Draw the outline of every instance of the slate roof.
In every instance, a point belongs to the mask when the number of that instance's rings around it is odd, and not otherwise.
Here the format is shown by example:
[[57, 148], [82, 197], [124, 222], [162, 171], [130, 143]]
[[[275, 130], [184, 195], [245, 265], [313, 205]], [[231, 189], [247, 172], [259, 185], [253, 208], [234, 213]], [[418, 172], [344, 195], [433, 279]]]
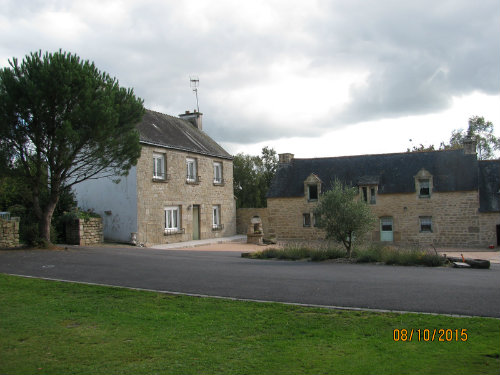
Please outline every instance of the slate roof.
[[292, 159], [292, 163], [280, 165], [268, 191], [267, 198], [290, 197], [304, 197], [304, 181], [312, 172], [323, 181], [321, 192], [329, 190], [336, 177], [350, 186], [369, 185], [378, 185], [378, 194], [415, 193], [415, 183], [414, 176], [423, 168], [433, 176], [433, 192], [479, 191], [480, 212], [500, 212], [500, 160], [478, 161], [476, 155], [464, 154], [464, 149], [440, 151], [386, 154], [304, 159]]
[[482, 212], [500, 212], [500, 160], [489, 160], [487, 161], [479, 161], [479, 188], [480, 210]]
[[190, 122], [186, 120], [150, 110], [146, 110], [141, 123], [136, 126], [140, 134], [140, 142], [146, 144], [159, 146], [177, 150], [190, 152], [227, 159], [233, 159], [233, 157], [203, 131], [198, 129]]

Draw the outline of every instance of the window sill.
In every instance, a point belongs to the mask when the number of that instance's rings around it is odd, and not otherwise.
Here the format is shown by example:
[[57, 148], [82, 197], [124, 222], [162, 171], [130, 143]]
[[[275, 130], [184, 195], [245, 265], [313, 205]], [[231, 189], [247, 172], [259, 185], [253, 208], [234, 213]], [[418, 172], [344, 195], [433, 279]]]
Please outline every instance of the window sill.
[[152, 181], [152, 182], [159, 183], [167, 183], [168, 181], [168, 179], [157, 178], [153, 178]]
[[213, 184], [215, 186], [225, 186], [225, 185], [224, 181], [218, 182], [214, 181]]
[[165, 229], [164, 231], [164, 235], [166, 236], [170, 235], [183, 234], [185, 233], [185, 228], [179, 228], [181, 229], [176, 228], [178, 229]]
[[419, 195], [419, 198], [422, 199], [429, 199], [432, 197], [430, 195], [426, 195], [422, 196], [423, 195]]
[[212, 227], [212, 231], [219, 231], [223, 230], [224, 226], [224, 224], [219, 224], [221, 225], [213, 225]]
[[309, 199], [306, 201], [311, 202], [316, 202], [319, 200], [317, 199]]
[[196, 179], [192, 178], [194, 179], [188, 178], [186, 180], [186, 184], [193, 185], [199, 185], [201, 181], [201, 177], [199, 176], [198, 175]]

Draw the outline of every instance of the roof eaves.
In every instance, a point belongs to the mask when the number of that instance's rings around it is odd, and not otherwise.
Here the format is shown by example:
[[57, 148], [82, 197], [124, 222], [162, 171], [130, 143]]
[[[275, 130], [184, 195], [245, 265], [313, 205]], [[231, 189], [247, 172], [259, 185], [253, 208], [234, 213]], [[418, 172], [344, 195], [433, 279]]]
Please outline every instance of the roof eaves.
[[220, 158], [229, 160], [233, 160], [235, 158], [231, 155], [227, 156], [208, 152], [204, 152], [187, 148], [178, 146], [174, 146], [165, 144], [159, 142], [155, 142], [143, 140], [140, 140], [140, 144], [141, 143], [154, 146], [158, 146], [166, 148], [193, 153], [203, 155]]

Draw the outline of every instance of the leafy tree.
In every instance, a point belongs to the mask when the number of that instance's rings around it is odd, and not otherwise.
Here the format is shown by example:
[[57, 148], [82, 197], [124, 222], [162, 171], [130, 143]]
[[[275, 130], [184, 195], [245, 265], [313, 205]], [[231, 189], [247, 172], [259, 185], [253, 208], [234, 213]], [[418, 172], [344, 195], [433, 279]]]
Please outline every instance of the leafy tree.
[[348, 255], [350, 258], [354, 239], [359, 239], [372, 228], [375, 219], [370, 209], [366, 203], [358, 199], [358, 190], [354, 187], [350, 187], [337, 180], [333, 181], [332, 189], [321, 195], [317, 206], [314, 211], [316, 219], [316, 225], [326, 231], [326, 239], [331, 239], [343, 243], [346, 249]]
[[[459, 129], [453, 130], [450, 138], [449, 143], [441, 142], [438, 150], [458, 149], [463, 148], [463, 143], [466, 138], [472, 138], [476, 143], [476, 147], [478, 154], [478, 158], [481, 160], [491, 159], [496, 158], [495, 151], [500, 150], [500, 139], [493, 134], [494, 126], [492, 122], [484, 120], [484, 117], [474, 116], [469, 119], [469, 125], [467, 130]], [[434, 145], [425, 146], [422, 144], [415, 146], [411, 149], [407, 148], [407, 152], [414, 152], [435, 151], [436, 149]]]
[[258, 208], [267, 206], [267, 202], [266, 195], [270, 185], [278, 166], [278, 158], [275, 150], [268, 147], [263, 147], [261, 156], [252, 156], [241, 153], [235, 156], [233, 161], [234, 171], [233, 175], [234, 185], [234, 193], [237, 198], [237, 208], [249, 207]]
[[500, 139], [493, 134], [494, 127], [493, 123], [489, 121], [485, 121], [484, 117], [475, 116], [470, 118], [468, 128], [466, 131], [462, 129], [454, 130], [452, 133], [449, 144], [450, 148], [457, 148], [461, 147], [465, 138], [472, 138], [476, 143], [478, 158], [481, 160], [492, 159], [496, 157], [494, 152], [500, 149]]
[[41, 51], [26, 56], [21, 63], [15, 58], [9, 61], [9, 66], [0, 71], [0, 154], [3, 158], [0, 165], [8, 165], [10, 174], [21, 179], [30, 191], [33, 212], [38, 222], [38, 234], [42, 240], [50, 242], [50, 226], [53, 214], [62, 191], [81, 181], [109, 176], [126, 175], [131, 167], [135, 165], [140, 155], [139, 136], [135, 126], [141, 119], [144, 112], [142, 99], [136, 98], [132, 89], [120, 88], [116, 79], [98, 70], [92, 62], [80, 60], [79, 56], [61, 51], [42, 55]]

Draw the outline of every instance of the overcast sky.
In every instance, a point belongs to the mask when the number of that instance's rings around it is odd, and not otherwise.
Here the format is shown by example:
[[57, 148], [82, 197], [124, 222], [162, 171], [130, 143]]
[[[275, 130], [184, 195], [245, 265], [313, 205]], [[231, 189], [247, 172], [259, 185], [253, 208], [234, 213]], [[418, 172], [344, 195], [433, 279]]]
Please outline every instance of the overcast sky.
[[500, 0], [421, 0], [417, 1], [321, 0], [142, 0], [132, 1], [80, 0], [0, 0], [0, 66], [6, 66], [12, 57], [22, 58], [31, 51], [69, 51], [94, 62], [98, 68], [117, 78], [121, 86], [130, 87], [143, 99], [147, 108], [174, 115], [196, 108], [196, 99], [190, 87], [190, 76], [199, 76], [199, 104], [205, 131], [234, 155], [239, 152], [258, 154], [263, 146], [273, 147], [278, 153], [291, 152], [297, 157], [329, 156], [397, 152], [419, 144], [435, 144], [448, 139], [453, 129], [466, 128], [469, 117], [479, 115], [496, 124], [496, 134], [500, 136]]

